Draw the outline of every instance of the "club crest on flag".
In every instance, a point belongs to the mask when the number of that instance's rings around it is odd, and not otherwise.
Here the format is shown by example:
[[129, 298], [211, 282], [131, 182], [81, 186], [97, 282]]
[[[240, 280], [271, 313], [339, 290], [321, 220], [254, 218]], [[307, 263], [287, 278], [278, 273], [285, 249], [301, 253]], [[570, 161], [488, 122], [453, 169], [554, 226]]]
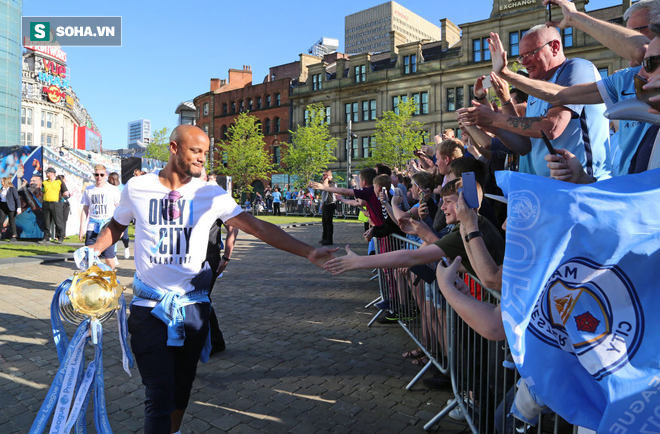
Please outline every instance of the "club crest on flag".
[[545, 287], [532, 312], [529, 331], [545, 343], [577, 356], [580, 362], [595, 379], [599, 380], [624, 366], [635, 353], [639, 347], [644, 326], [638, 297], [628, 278], [622, 270], [615, 266], [607, 267], [601, 266], [586, 258], [575, 258], [557, 267]]

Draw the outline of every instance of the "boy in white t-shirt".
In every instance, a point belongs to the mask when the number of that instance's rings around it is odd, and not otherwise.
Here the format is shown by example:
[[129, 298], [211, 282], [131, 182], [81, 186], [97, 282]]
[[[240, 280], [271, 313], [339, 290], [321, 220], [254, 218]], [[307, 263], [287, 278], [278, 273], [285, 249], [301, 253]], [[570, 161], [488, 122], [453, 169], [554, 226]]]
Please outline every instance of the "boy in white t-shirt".
[[170, 156], [167, 166], [158, 174], [150, 174], [131, 179], [122, 192], [120, 202], [111, 221], [91, 248], [98, 252], [114, 244], [131, 220], [135, 219], [135, 257], [136, 271], [133, 288], [134, 297], [128, 322], [132, 348], [145, 386], [145, 434], [178, 432], [188, 401], [198, 362], [207, 341], [209, 326], [208, 322], [210, 307], [209, 299], [211, 270], [203, 267], [211, 224], [218, 218], [230, 225], [255, 236], [275, 247], [306, 258], [319, 267], [332, 257], [337, 249], [321, 248], [316, 249], [290, 236], [277, 227], [245, 213], [219, 185], [207, 185], [200, 178], [209, 148], [209, 138], [199, 127], [182, 125], [174, 129], [170, 139]]

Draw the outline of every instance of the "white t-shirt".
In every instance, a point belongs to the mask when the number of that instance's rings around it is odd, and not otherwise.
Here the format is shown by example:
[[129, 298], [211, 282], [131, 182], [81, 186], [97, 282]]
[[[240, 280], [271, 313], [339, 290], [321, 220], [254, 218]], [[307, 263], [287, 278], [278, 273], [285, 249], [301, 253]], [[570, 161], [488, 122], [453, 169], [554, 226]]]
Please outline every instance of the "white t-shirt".
[[97, 187], [94, 185], [87, 187], [83, 193], [81, 201], [82, 205], [89, 207], [89, 217], [90, 221], [87, 230], [94, 230], [94, 224], [93, 220], [102, 221], [109, 221], [113, 215], [116, 207], [120, 199], [120, 193], [118, 188], [110, 184], [107, 184], [103, 187]]
[[[242, 212], [241, 208], [220, 185], [209, 185], [200, 179], [194, 178], [187, 184], [174, 191], [162, 186], [157, 174], [149, 174], [131, 178], [121, 193], [121, 200], [113, 217], [120, 225], [127, 225], [135, 218], [135, 261], [137, 277], [149, 286], [167, 291], [174, 291], [183, 294], [194, 290], [191, 281], [200, 271], [202, 263], [205, 259], [210, 229], [215, 220], [219, 218], [225, 222]], [[136, 304], [144, 306], [154, 306], [154, 302], [137, 300]]]

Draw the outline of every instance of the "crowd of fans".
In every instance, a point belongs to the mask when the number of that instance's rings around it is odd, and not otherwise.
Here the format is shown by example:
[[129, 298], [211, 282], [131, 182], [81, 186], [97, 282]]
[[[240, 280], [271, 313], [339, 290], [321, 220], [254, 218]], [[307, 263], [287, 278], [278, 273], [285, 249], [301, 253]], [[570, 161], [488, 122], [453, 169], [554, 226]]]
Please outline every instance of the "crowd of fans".
[[[575, 183], [589, 183], [657, 168], [660, 162], [652, 157], [659, 130], [654, 123], [660, 110], [660, 0], [640, 0], [625, 12], [626, 27], [599, 20], [576, 10], [572, 2], [564, 0], [544, 0], [562, 8], [563, 18], [560, 22], [543, 23], [531, 28], [520, 41], [520, 55], [517, 59], [525, 71], [515, 72], [508, 68], [507, 54], [497, 34], [492, 32], [489, 41], [493, 70], [489, 75], [476, 78], [471, 106], [457, 111], [461, 135], [460, 141], [451, 129], [434, 138], [436, 146], [422, 146], [405, 168], [391, 168], [381, 164], [360, 171], [358, 188], [331, 188], [312, 181], [311, 188], [333, 192], [340, 202], [363, 207], [368, 220], [364, 235], [366, 241], [394, 234], [403, 235], [422, 244], [417, 250], [378, 251], [371, 247], [368, 256], [358, 256], [347, 247], [347, 255], [329, 261], [324, 268], [336, 274], [355, 269], [410, 269], [425, 264], [436, 263], [448, 258], [449, 267], [436, 267], [437, 290], [467, 324], [488, 340], [503, 340], [505, 335], [499, 306], [479, 301], [456, 278], [456, 272], [466, 272], [478, 278], [484, 286], [496, 291], [501, 289], [505, 242], [506, 204], [483, 196], [500, 197], [494, 174], [497, 170], [513, 170]], [[594, 65], [584, 59], [565, 57], [558, 28], [578, 28], [630, 61], [631, 66], [602, 79]], [[603, 115], [606, 109], [625, 99], [635, 97], [646, 102], [643, 119], [623, 115], [621, 122], [612, 122]], [[379, 322], [392, 322], [404, 319], [394, 308], [411, 300], [396, 284], [379, 306], [385, 313]], [[471, 207], [465, 202], [470, 185], [461, 178], [468, 172], [474, 173], [479, 204]], [[416, 349], [402, 355], [418, 364], [428, 363], [424, 351]], [[499, 432], [514, 432], [510, 416], [504, 426], [497, 426]], [[419, 311], [423, 313], [425, 300], [414, 297]], [[443, 321], [444, 308], [437, 305], [437, 316]], [[551, 152], [544, 142], [544, 134], [556, 152]], [[431, 338], [442, 341], [442, 332]], [[451, 417], [462, 418], [459, 410]]]

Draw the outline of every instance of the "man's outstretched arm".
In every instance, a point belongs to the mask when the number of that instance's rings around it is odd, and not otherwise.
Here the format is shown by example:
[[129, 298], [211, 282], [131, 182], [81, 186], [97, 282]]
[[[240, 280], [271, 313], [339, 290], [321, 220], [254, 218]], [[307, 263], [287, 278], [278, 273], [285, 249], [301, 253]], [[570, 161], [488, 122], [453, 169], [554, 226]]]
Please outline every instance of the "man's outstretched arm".
[[543, 0], [544, 5], [552, 4], [561, 7], [564, 18], [560, 22], [555, 21], [547, 23], [547, 25], [564, 29], [566, 28], [573, 27], [585, 32], [620, 56], [637, 64], [641, 63], [644, 57], [649, 41], [649, 39], [638, 31], [597, 19], [577, 10], [573, 2], [566, 0]]
[[109, 223], [105, 226], [97, 237], [97, 241], [93, 244], [88, 247], [98, 252], [102, 252], [108, 248], [116, 243], [120, 238], [127, 226], [122, 225], [117, 222], [113, 217]]
[[270, 245], [281, 250], [306, 258], [316, 265], [322, 267], [326, 262], [334, 257], [334, 253], [338, 248], [331, 249], [327, 247], [319, 248], [315, 248], [291, 236], [277, 226], [259, 219], [245, 212], [241, 212], [240, 214], [226, 221], [226, 224], [256, 237]]

